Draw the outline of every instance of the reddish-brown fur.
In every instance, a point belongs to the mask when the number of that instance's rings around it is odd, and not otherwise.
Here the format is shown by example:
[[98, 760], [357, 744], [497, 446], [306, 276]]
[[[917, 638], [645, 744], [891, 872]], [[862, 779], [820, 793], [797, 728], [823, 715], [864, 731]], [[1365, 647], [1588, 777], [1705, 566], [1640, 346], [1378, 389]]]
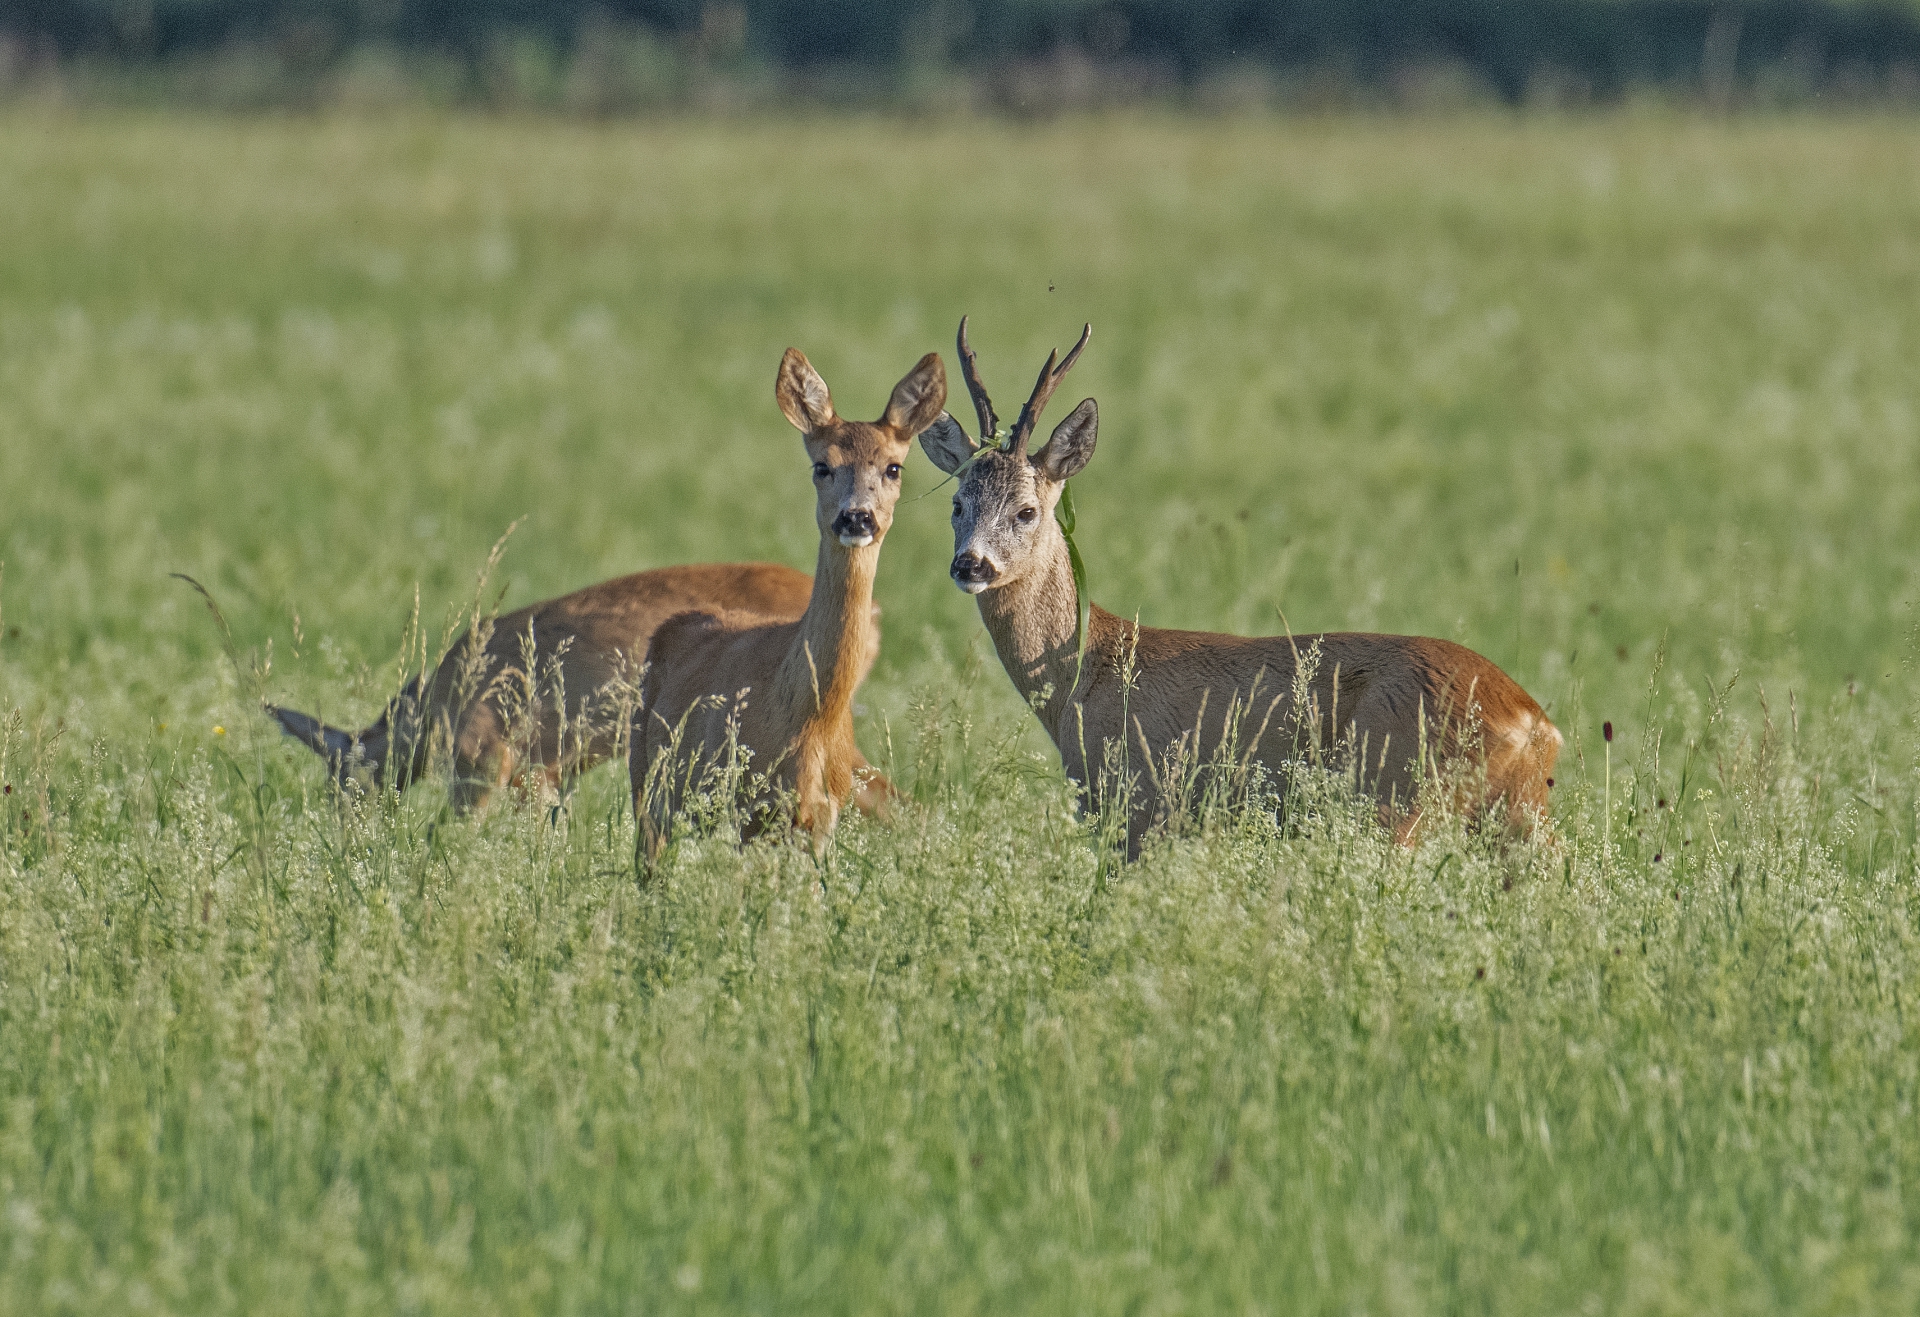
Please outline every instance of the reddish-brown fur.
[[774, 794], [792, 796], [794, 823], [822, 848], [851, 789], [858, 758], [853, 739], [852, 700], [877, 655], [879, 638], [872, 619], [872, 589], [880, 551], [898, 497], [900, 468], [917, 433], [938, 416], [945, 397], [944, 368], [931, 353], [898, 385], [880, 422], [847, 422], [836, 416], [826, 387], [800, 352], [789, 349], [776, 380], [776, 397], [790, 421], [803, 432], [815, 473], [816, 517], [821, 535], [814, 585], [805, 611], [798, 619], [777, 621], [739, 611], [702, 611], [667, 619], [653, 635], [630, 754], [630, 778], [648, 860], [662, 849], [671, 817], [738, 745], [747, 752], [749, 774], [763, 780], [756, 803], [764, 807]]
[[[1003, 664], [1059, 749], [1066, 772], [1100, 807], [1106, 766], [1121, 757], [1138, 784], [1128, 806], [1129, 852], [1136, 853], [1146, 828], [1182, 803], [1175, 783], [1191, 770], [1217, 771], [1233, 718], [1232, 763], [1258, 763], [1276, 771], [1307, 756], [1350, 769], [1381, 801], [1382, 818], [1406, 841], [1417, 821], [1416, 781], [1430, 772], [1465, 773], [1456, 786], [1476, 814], [1496, 808], [1510, 826], [1524, 829], [1543, 814], [1561, 737], [1534, 699], [1488, 659], [1453, 642], [1431, 638], [1355, 633], [1256, 638], [1141, 627], [1092, 606], [1084, 665], [1077, 654], [1078, 600], [1067, 542], [1053, 514], [1065, 481], [1086, 466], [1097, 438], [1097, 407], [1088, 398], [1055, 430], [1043, 450], [1028, 456], [1026, 442], [1045, 400], [1080, 348], [1057, 371], [1051, 359], [1005, 450], [983, 450], [947, 415], [921, 437], [934, 464], [952, 473], [969, 460], [954, 499], [955, 581], [974, 595]], [[985, 429], [995, 424], [961, 322], [960, 356]]]
[[[484, 638], [477, 663], [468, 661], [476, 633], [462, 635], [429, 678], [415, 677], [374, 724], [357, 733], [328, 725], [298, 711], [267, 706], [286, 732], [327, 760], [340, 786], [360, 776], [376, 787], [389, 780], [402, 790], [425, 773], [435, 753], [449, 757], [454, 773], [451, 801], [460, 812], [484, 807], [495, 789], [534, 772], [548, 789], [562, 792], [576, 777], [619, 751], [642, 659], [661, 621], [690, 609], [737, 608], [770, 618], [791, 619], [804, 614], [813, 587], [808, 575], [781, 564], [740, 563], [671, 566], [623, 576], [505, 614], [478, 630]], [[871, 811], [881, 808], [892, 789], [857, 758], [862, 785], [855, 803]], [[538, 679], [529, 684], [526, 660], [530, 644]]]

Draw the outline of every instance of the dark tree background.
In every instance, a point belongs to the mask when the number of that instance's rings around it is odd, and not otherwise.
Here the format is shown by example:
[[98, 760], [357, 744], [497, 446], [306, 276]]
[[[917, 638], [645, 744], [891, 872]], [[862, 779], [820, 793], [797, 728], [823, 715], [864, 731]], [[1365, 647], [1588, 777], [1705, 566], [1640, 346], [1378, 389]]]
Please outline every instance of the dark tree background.
[[1163, 86], [1189, 84], [1224, 66], [1262, 66], [1276, 71], [1333, 70], [1358, 86], [1387, 80], [1411, 66], [1460, 68], [1503, 99], [1518, 100], [1545, 74], [1571, 82], [1601, 100], [1637, 85], [1712, 89], [1748, 81], [1768, 70], [1787, 70], [1809, 88], [1847, 83], [1912, 88], [1920, 65], [1920, 5], [1910, 0], [1761, 0], [1755, 4], [1696, 0], [928, 0], [234, 0], [0, 0], [0, 34], [33, 59], [52, 64], [79, 59], [134, 65], [243, 47], [267, 51], [290, 66], [324, 67], [355, 49], [376, 46], [477, 71], [504, 40], [532, 42], [562, 63], [576, 55], [586, 34], [611, 30], [649, 35], [686, 58], [742, 54], [773, 70], [945, 68], [981, 73], [1007, 62], [1077, 54], [1097, 63], [1153, 70]]

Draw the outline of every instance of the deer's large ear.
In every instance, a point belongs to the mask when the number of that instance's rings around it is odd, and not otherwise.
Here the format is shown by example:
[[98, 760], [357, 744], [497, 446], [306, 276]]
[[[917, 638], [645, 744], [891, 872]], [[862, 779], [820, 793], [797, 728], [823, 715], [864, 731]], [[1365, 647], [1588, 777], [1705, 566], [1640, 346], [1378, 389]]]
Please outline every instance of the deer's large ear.
[[895, 386], [881, 422], [909, 437], [922, 433], [941, 416], [946, 396], [946, 380], [943, 363], [937, 353], [929, 353]]
[[789, 348], [783, 357], [776, 382], [776, 398], [783, 413], [793, 425], [804, 433], [810, 433], [837, 419], [827, 386], [799, 349]]
[[1030, 459], [1043, 476], [1057, 483], [1066, 481], [1081, 471], [1093, 455], [1097, 437], [1098, 416], [1096, 400], [1088, 397], [1054, 429], [1045, 447]]
[[977, 451], [979, 446], [966, 434], [958, 422], [947, 413], [943, 411], [932, 424], [920, 432], [919, 439], [921, 446], [936, 467], [947, 474], [952, 474]]

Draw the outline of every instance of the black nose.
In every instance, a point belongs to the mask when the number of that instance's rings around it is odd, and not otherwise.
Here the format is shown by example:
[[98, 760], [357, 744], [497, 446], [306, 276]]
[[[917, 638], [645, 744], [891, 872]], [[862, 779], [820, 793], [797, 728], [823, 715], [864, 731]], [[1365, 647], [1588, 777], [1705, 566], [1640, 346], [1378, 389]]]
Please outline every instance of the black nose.
[[962, 553], [954, 557], [949, 573], [956, 582], [963, 583], [988, 584], [997, 576], [997, 570], [990, 561], [972, 553]]
[[876, 524], [873, 514], [865, 509], [846, 509], [839, 513], [832, 524], [831, 529], [837, 536], [854, 537], [872, 537], [876, 532]]

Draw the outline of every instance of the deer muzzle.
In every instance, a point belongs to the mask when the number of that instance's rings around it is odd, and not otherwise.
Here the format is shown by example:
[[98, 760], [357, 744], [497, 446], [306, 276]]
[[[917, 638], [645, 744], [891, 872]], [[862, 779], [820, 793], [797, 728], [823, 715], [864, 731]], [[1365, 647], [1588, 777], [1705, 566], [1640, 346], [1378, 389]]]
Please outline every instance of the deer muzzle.
[[860, 508], [848, 508], [841, 511], [832, 522], [830, 528], [843, 546], [856, 547], [871, 544], [876, 537], [877, 523], [871, 511]]
[[967, 593], [976, 595], [987, 589], [1000, 573], [990, 560], [972, 552], [962, 552], [955, 557], [950, 568], [950, 575], [958, 587]]

